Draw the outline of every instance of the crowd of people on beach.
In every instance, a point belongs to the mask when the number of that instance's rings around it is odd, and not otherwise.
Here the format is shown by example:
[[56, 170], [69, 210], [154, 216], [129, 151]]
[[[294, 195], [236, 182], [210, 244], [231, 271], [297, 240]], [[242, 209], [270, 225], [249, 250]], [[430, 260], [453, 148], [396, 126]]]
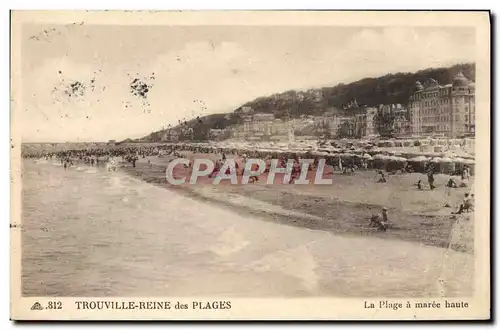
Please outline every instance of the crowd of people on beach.
[[[216, 154], [215, 166], [209, 177], [214, 178], [220, 173], [229, 155], [236, 159], [235, 164], [238, 175], [242, 175], [248, 159], [264, 159], [265, 168], [261, 175], [266, 175], [270, 171], [272, 159], [278, 159], [278, 167], [286, 168], [289, 161], [293, 162], [289, 183], [294, 183], [299, 177], [302, 170], [301, 159], [313, 159], [312, 163], [308, 165], [308, 171], [312, 171], [318, 167], [320, 159], [324, 158], [329, 172], [325, 171], [325, 174], [342, 173], [340, 174], [354, 175], [357, 170], [376, 170], [377, 175], [376, 182], [381, 184], [389, 182], [388, 176], [416, 172], [415, 168], [406, 162], [384, 164], [381, 169], [376, 160], [357, 157], [346, 159], [332, 155], [325, 157], [314, 155], [309, 151], [300, 152], [284, 151], [273, 153], [256, 150], [239, 150], [235, 148], [218, 148], [183, 145], [137, 145], [94, 148], [79, 150], [71, 150], [24, 152], [23, 157], [49, 160], [55, 158], [59, 160], [62, 166], [66, 169], [78, 163], [83, 163], [92, 166], [99, 166], [107, 163], [111, 169], [116, 170], [115, 159], [119, 159], [123, 162], [128, 163], [134, 168], [139, 160], [153, 156], [179, 158], [186, 156], [186, 153], [193, 154]], [[446, 184], [446, 189], [461, 188], [466, 188], [471, 174], [468, 166], [462, 166], [450, 176]], [[389, 227], [388, 212], [387, 208], [383, 208], [381, 214], [373, 214], [369, 221], [369, 226], [385, 232]], [[439, 172], [434, 163], [426, 163], [422, 171], [427, 177], [427, 182], [430, 190], [436, 189], [435, 180], [435, 174]], [[460, 214], [474, 210], [474, 194], [467, 192], [457, 211], [451, 213]], [[260, 181], [260, 175], [250, 175], [248, 183], [256, 183]], [[418, 190], [425, 190], [421, 179], [415, 184]], [[250, 170], [257, 173], [258, 164], [253, 164]], [[454, 177], [458, 174], [462, 180], [458, 183]], [[186, 166], [189, 170], [192, 166], [192, 162]], [[226, 168], [225, 174], [229, 174], [230, 169]], [[149, 159], [147, 163], [151, 166]]]

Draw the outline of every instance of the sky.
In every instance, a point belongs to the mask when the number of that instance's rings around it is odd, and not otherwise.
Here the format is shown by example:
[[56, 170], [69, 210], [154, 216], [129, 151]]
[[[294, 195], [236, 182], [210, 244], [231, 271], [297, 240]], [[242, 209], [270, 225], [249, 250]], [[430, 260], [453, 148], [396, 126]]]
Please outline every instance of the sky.
[[[364, 27], [208, 26], [132, 26], [73, 24], [64, 25], [24, 24], [22, 32], [22, 102], [23, 142], [103, 141], [142, 137], [169, 124], [175, 125], [180, 120], [213, 113], [229, 112], [258, 97], [270, 95], [292, 89], [306, 89], [352, 82], [365, 77], [375, 77], [389, 73], [418, 71], [422, 69], [475, 61], [475, 31], [471, 28], [410, 28], [398, 27], [378, 28]], [[145, 97], [133, 92], [130, 85], [134, 78], [149, 86]], [[75, 82], [82, 83], [74, 91], [69, 86]]]

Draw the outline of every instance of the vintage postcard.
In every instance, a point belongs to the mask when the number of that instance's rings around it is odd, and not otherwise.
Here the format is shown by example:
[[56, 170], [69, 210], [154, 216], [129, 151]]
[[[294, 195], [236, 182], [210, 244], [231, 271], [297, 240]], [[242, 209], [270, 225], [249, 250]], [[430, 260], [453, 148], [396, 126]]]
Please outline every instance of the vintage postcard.
[[11, 319], [17, 320], [467, 320], [490, 319], [490, 12], [274, 11], [249, 12], [241, 11], [12, 11], [11, 18]]

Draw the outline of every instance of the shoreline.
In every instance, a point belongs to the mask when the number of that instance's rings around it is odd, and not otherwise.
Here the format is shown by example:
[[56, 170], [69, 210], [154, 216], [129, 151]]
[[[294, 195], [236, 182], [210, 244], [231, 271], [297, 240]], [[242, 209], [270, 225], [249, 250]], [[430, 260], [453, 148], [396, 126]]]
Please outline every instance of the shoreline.
[[472, 254], [474, 249], [473, 234], [473, 216], [460, 216], [453, 220], [449, 213], [449, 208], [447, 214], [431, 214], [423, 212], [410, 212], [394, 207], [388, 208], [392, 218], [401, 219], [401, 223], [395, 223], [395, 227], [385, 232], [380, 232], [367, 228], [369, 216], [380, 209], [379, 205], [363, 202], [350, 202], [303, 191], [292, 190], [286, 187], [251, 185], [217, 185], [188, 185], [174, 186], [167, 183], [165, 176], [165, 167], [157, 164], [146, 164], [140, 161], [135, 168], [127, 163], [123, 163], [117, 169], [144, 182], [177, 192], [194, 199], [212, 203], [238, 212], [256, 216], [266, 221], [313, 230], [327, 231], [337, 235], [350, 236], [366, 236], [392, 240], [402, 240]]

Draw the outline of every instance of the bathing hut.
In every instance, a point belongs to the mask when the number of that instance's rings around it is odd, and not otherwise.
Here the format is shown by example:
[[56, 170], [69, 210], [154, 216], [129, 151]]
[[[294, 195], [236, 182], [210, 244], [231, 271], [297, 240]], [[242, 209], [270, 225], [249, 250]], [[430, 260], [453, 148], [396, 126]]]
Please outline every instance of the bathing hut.
[[385, 167], [388, 172], [394, 172], [402, 169], [406, 166], [407, 162], [408, 161], [404, 158], [395, 156], [387, 156], [385, 157], [386, 163], [385, 161], [386, 166]]
[[440, 172], [440, 168], [441, 158], [436, 156], [436, 157], [431, 158], [429, 163], [433, 165], [435, 170], [438, 172]]
[[448, 174], [452, 175], [455, 171], [455, 164], [454, 162], [451, 158], [447, 157], [443, 157], [440, 162], [439, 165], [439, 172], [441, 173]]
[[464, 161], [465, 165], [469, 167], [469, 172], [471, 176], [475, 174], [475, 161], [471, 159], [464, 159]]
[[377, 154], [373, 156], [373, 164], [375, 169], [384, 169], [384, 165], [385, 156], [381, 154]]

